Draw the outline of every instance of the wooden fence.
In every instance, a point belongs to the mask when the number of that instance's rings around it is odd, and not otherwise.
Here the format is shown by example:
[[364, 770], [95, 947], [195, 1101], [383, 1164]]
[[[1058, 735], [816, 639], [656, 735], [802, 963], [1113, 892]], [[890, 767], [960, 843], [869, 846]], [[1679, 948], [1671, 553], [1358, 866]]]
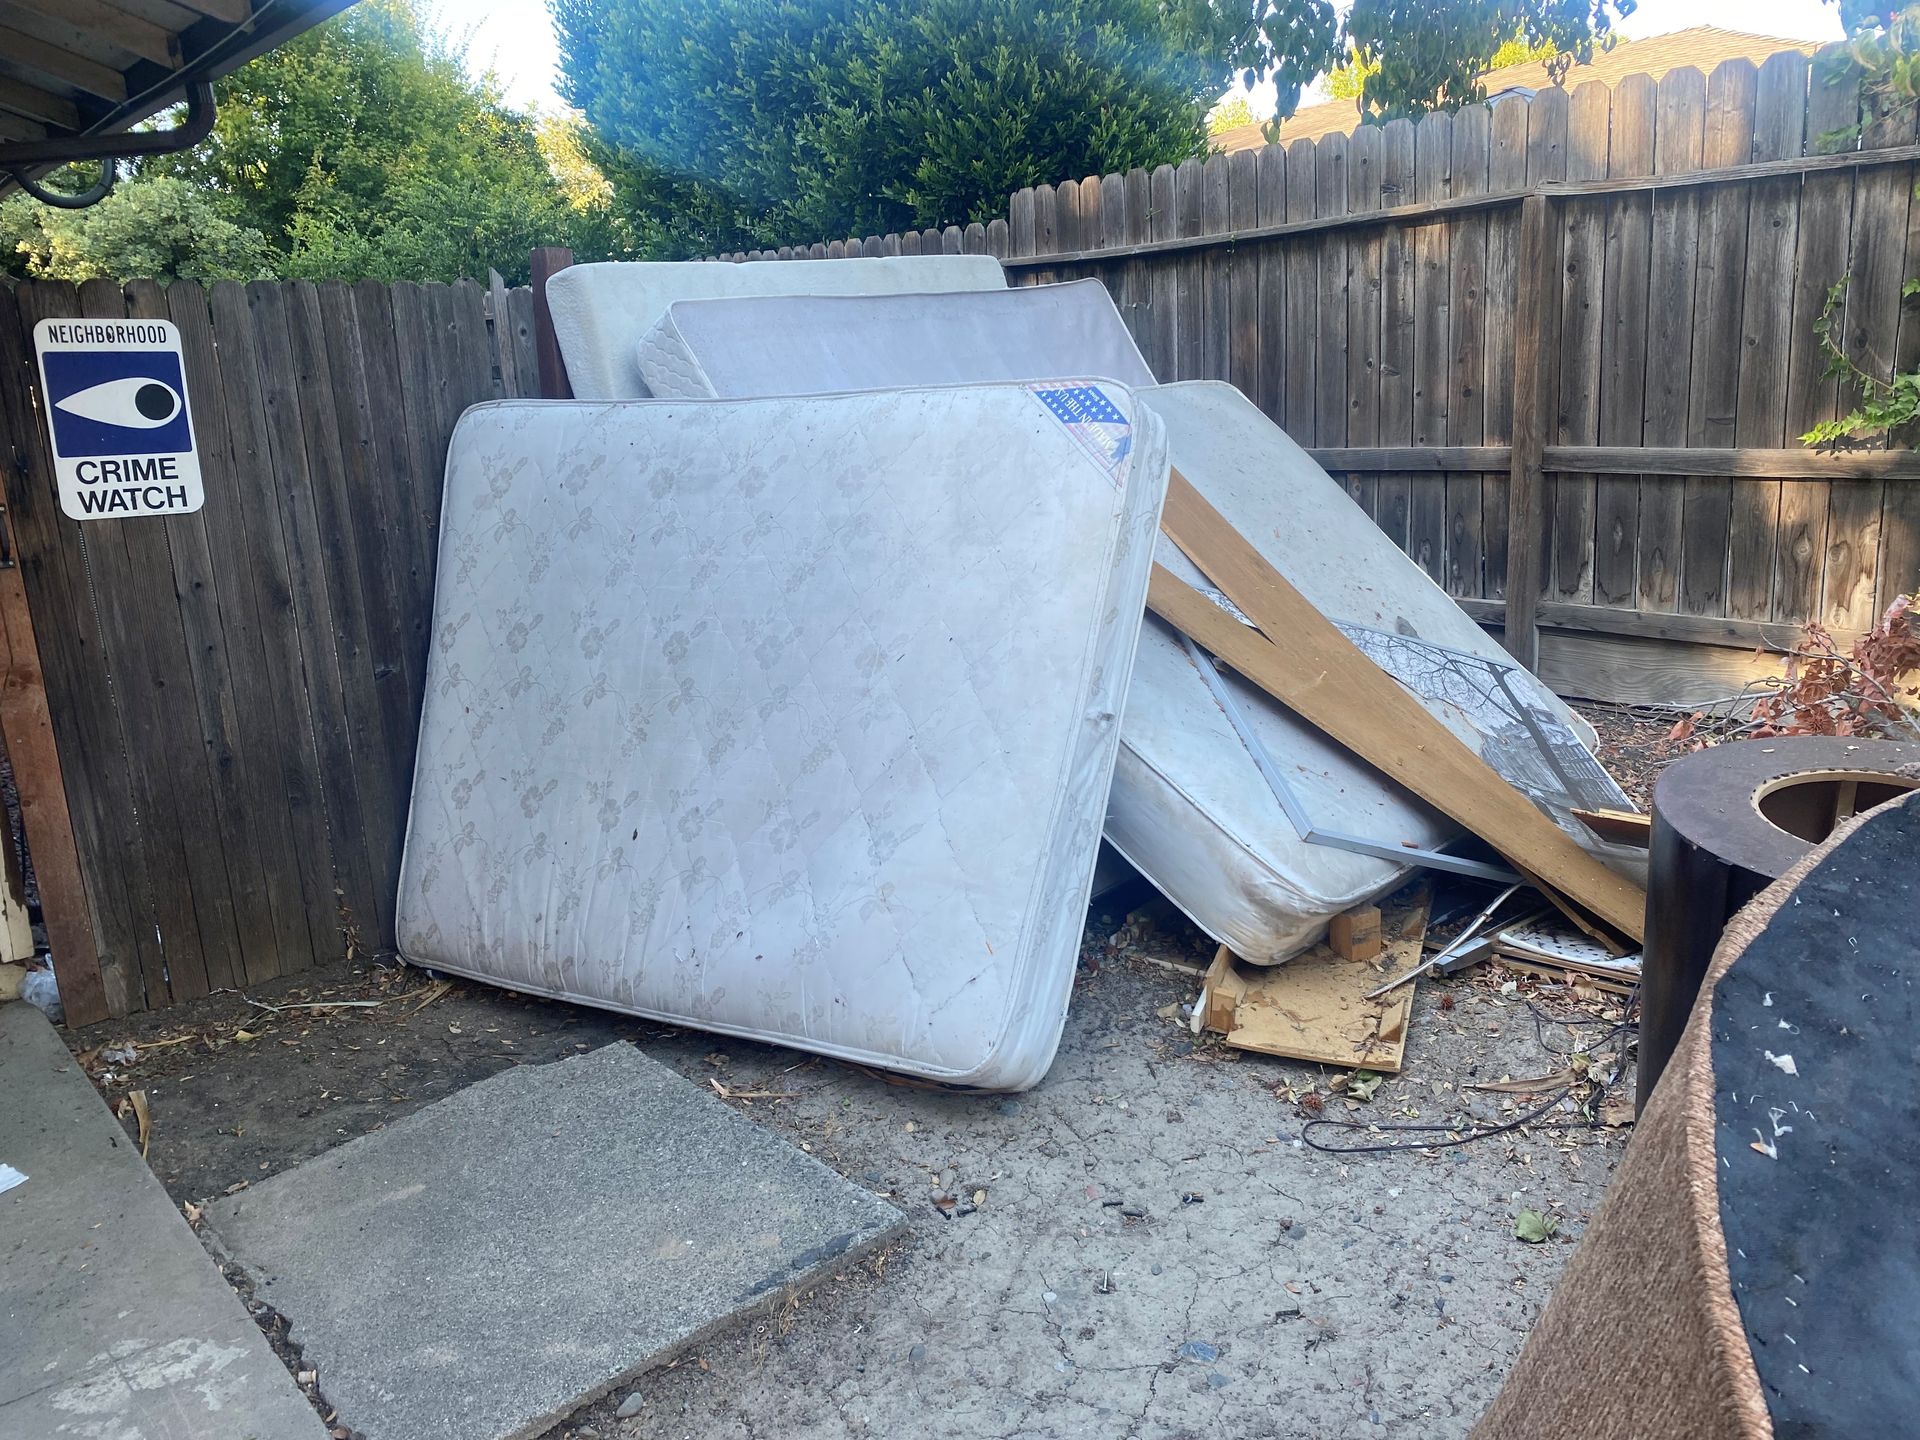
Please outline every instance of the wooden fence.
[[[0, 571], [0, 633], [12, 658], [0, 718], [16, 766], [63, 995], [76, 1022], [158, 1006], [392, 945], [392, 917], [430, 621], [441, 475], [450, 429], [467, 404], [521, 391], [517, 375], [533, 375], [531, 292], [452, 285], [174, 284], [88, 282], [0, 288], [0, 454], [5, 454], [9, 561]], [[197, 514], [79, 524], [60, 515], [34, 391], [31, 328], [41, 317], [170, 317], [180, 328], [207, 499]], [[490, 309], [506, 316], [497, 353], [490, 340]]]
[[[1540, 624], [1540, 672], [1563, 693], [1677, 699], [1744, 679], [1754, 643], [1809, 615], [1855, 630], [1920, 571], [1920, 467], [1906, 450], [1812, 457], [1792, 438], [1845, 401], [1822, 373], [1810, 328], [1830, 285], [1848, 273], [1847, 337], [1871, 370], [1920, 364], [1920, 317], [1902, 307], [1901, 279], [1920, 270], [1913, 114], [1869, 128], [1865, 150], [1820, 156], [1819, 135], [1851, 123], [1854, 90], [1838, 62], [1790, 57], [1516, 100], [1280, 149], [1021, 192], [995, 224], [756, 255], [979, 251], [1000, 255], [1022, 284], [1092, 274], [1109, 286], [1157, 374], [1230, 379], [1329, 465], [1388, 533], [1522, 654]], [[0, 728], [13, 759], [63, 990], [76, 1022], [161, 1005], [392, 945], [392, 915], [430, 621], [440, 482], [447, 440], [463, 407], [494, 396], [542, 393], [536, 294], [494, 285], [88, 283], [0, 287], [0, 442], [7, 508], [0, 531]], [[59, 514], [34, 372], [31, 327], [41, 317], [170, 317], [181, 329], [207, 501], [195, 515], [76, 523]]]
[[[993, 224], [734, 255], [732, 259], [982, 251], [999, 255], [1022, 284], [1097, 276], [1118, 304], [1161, 380], [1228, 379], [1314, 452], [1378, 523], [1484, 624], [1529, 610], [1542, 629], [1537, 668], [1562, 692], [1599, 698], [1694, 701], [1725, 692], [1772, 663], [1753, 657], [1758, 645], [1791, 643], [1799, 621], [1818, 618], [1838, 633], [1866, 626], [1920, 576], [1920, 463], [1904, 451], [1827, 458], [1808, 454], [1796, 438], [1837, 411], [1849, 389], [1825, 378], [1812, 329], [1831, 286], [1850, 275], [1844, 323], [1851, 351], [1871, 373], [1920, 362], [1920, 314], [1900, 296], [1903, 277], [1920, 273], [1914, 112], [1861, 117], [1857, 77], [1839, 52], [1729, 62], [1707, 76], [1684, 69], [1128, 174], [1021, 190]], [[1862, 140], [1830, 156], [1822, 138], [1865, 120]], [[1526, 248], [1522, 210], [1538, 211], [1536, 243]], [[1525, 614], [1515, 652], [1533, 659]]]

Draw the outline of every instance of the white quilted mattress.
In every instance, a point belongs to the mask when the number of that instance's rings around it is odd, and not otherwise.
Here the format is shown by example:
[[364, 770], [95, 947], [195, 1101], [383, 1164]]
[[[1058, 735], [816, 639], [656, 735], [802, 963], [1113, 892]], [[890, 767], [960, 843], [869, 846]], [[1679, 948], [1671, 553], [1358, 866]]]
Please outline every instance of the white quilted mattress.
[[[1306, 840], [1286, 816], [1246, 746], [1172, 629], [1148, 616], [1130, 690], [1106, 826], [1107, 839], [1206, 932], [1256, 964], [1284, 961], [1320, 937], [1330, 916], [1393, 889], [1411, 872], [1406, 864]], [[1060, 370], [1130, 376], [1145, 368], [1103, 286], [1090, 282], [973, 295], [755, 299], [677, 302], [653, 334], [675, 363], [648, 375], [697, 393], [738, 395], [871, 390], [912, 382], [1035, 379]], [[1137, 398], [1167, 424], [1174, 465], [1317, 606], [1333, 619], [1442, 645], [1505, 667], [1510, 659], [1302, 449], [1230, 384], [1191, 382], [1138, 390]], [[1394, 845], [1436, 848], [1458, 837], [1458, 827], [1244, 682], [1222, 671], [1241, 711], [1317, 827]], [[1566, 728], [1574, 749], [1592, 735], [1558, 698], [1525, 671], [1509, 676], [1527, 705]], [[1435, 714], [1493, 762], [1489, 734], [1472, 716], [1428, 691], [1415, 690]], [[1208, 589], [1198, 570], [1162, 536], [1158, 559], [1182, 579]], [[1611, 858], [1618, 858], [1575, 824], [1568, 833]], [[1587, 803], [1626, 804], [1609, 785]]]
[[[873, 388], [876, 377], [895, 376], [898, 384], [929, 385], [1070, 374], [1103, 376], [1130, 386], [1152, 386], [1154, 378], [1101, 281], [1091, 279], [1052, 285], [961, 293], [853, 298], [816, 295], [675, 301], [638, 342], [638, 366], [649, 393], [656, 396], [741, 398], [792, 393], [797, 387], [832, 391]], [[843, 358], [857, 356], [851, 376]]]
[[495, 403], [468, 410], [450, 442], [426, 698], [398, 903], [399, 947], [412, 962], [510, 987], [847, 1058], [948, 1083], [1019, 1090], [1042, 1077], [1056, 1047], [1069, 995], [1167, 475], [1165, 429], [1122, 386], [1067, 381], [748, 402]]
[[650, 394], [638, 370], [636, 344], [675, 299], [802, 294], [851, 295], [1003, 289], [1007, 281], [997, 259], [984, 254], [747, 262], [611, 262], [574, 265], [558, 272], [548, 280], [547, 295], [555, 332], [576, 399], [640, 398]]

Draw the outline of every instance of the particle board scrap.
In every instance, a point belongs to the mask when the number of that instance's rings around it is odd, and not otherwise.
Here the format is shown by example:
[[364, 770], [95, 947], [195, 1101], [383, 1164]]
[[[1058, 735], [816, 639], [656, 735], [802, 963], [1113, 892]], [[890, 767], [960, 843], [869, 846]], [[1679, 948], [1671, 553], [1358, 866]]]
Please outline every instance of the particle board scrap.
[[1382, 921], [1384, 948], [1376, 961], [1345, 960], [1325, 943], [1316, 945], [1279, 967], [1253, 967], [1238, 961], [1225, 946], [1219, 948], [1197, 1005], [1203, 1029], [1219, 1034], [1235, 1048], [1344, 1067], [1398, 1073], [1403, 1061], [1415, 984], [1403, 985], [1374, 1001], [1367, 993], [1420, 964], [1428, 912], [1428, 891], [1418, 886], [1387, 902]]
[[1171, 478], [1161, 528], [1260, 630], [1252, 631], [1170, 572], [1156, 565], [1149, 592], [1150, 609], [1387, 776], [1492, 844], [1572, 918], [1570, 901], [1621, 933], [1641, 939], [1645, 899], [1640, 888], [1588, 855], [1355, 646], [1250, 545], [1176, 469]]

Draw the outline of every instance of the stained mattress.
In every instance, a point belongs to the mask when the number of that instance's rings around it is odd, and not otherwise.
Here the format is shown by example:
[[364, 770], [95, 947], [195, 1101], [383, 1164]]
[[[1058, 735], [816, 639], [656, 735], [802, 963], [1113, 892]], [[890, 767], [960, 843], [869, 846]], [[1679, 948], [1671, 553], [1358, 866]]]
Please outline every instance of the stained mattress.
[[[876, 387], [849, 381], [896, 375], [898, 384], [929, 385], [1074, 374], [1103, 376], [1137, 388], [1155, 380], [1101, 281], [1087, 280], [1053, 285], [906, 297], [786, 296], [771, 304], [757, 298], [676, 300], [638, 343], [638, 370], [654, 396], [743, 398], [792, 393], [796, 384], [834, 391]], [[858, 355], [857, 373], [849, 375], [841, 356]], [[703, 355], [715, 358], [712, 370], [701, 363]]]
[[713, 262], [609, 262], [570, 266], [548, 279], [547, 297], [554, 328], [574, 396], [581, 399], [639, 398], [650, 394], [638, 367], [637, 344], [674, 300], [705, 297], [813, 294], [854, 295], [1003, 289], [1007, 281], [997, 259], [983, 254], [727, 263]]
[[413, 962], [514, 988], [847, 1058], [954, 1084], [1019, 1090], [1042, 1077], [1058, 1042], [1076, 958], [1167, 475], [1164, 427], [1117, 384], [1066, 382], [747, 402], [481, 405], [465, 413], [450, 444], [426, 699], [398, 903], [400, 951]]
[[[1558, 698], [1517, 665], [1365, 513], [1331, 477], [1231, 385], [1193, 381], [1137, 391], [1141, 403], [1166, 421], [1174, 464], [1283, 574], [1492, 765], [1541, 798], [1578, 842], [1619, 859], [1566, 813], [1572, 805], [1605, 809], [1629, 804], [1586, 750], [1592, 735]], [[1174, 630], [1148, 617], [1129, 695], [1106, 828], [1109, 841], [1205, 931], [1256, 964], [1282, 961], [1318, 939], [1330, 915], [1389, 891], [1408, 876], [1407, 864], [1307, 840], [1284, 813], [1250, 751]], [[975, 381], [1042, 378], [1052, 368], [1133, 375], [1145, 367], [1104, 287], [1093, 281], [973, 295], [679, 301], [654, 329], [655, 354], [675, 357], [657, 369], [642, 345], [642, 373], [687, 392], [731, 395], [871, 390], [926, 380]], [[1255, 738], [1277, 762], [1299, 807], [1321, 828], [1396, 846], [1439, 847], [1457, 838], [1459, 828], [1224, 669], [1220, 675]], [[1164, 537], [1157, 558], [1182, 579], [1208, 590], [1200, 572]]]

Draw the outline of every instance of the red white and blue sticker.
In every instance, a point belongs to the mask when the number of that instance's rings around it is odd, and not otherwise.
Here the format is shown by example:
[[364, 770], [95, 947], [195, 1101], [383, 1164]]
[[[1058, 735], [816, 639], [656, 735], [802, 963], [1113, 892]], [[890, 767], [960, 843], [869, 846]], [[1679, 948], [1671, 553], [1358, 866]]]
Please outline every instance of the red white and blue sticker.
[[78, 521], [198, 512], [203, 502], [202, 478], [194, 442], [179, 331], [171, 321], [123, 319], [46, 319], [35, 324], [35, 342], [62, 512]]
[[1087, 383], [1028, 385], [1029, 391], [1047, 408], [1108, 478], [1117, 484], [1130, 456], [1132, 441], [1131, 426], [1127, 416], [1099, 385]]

